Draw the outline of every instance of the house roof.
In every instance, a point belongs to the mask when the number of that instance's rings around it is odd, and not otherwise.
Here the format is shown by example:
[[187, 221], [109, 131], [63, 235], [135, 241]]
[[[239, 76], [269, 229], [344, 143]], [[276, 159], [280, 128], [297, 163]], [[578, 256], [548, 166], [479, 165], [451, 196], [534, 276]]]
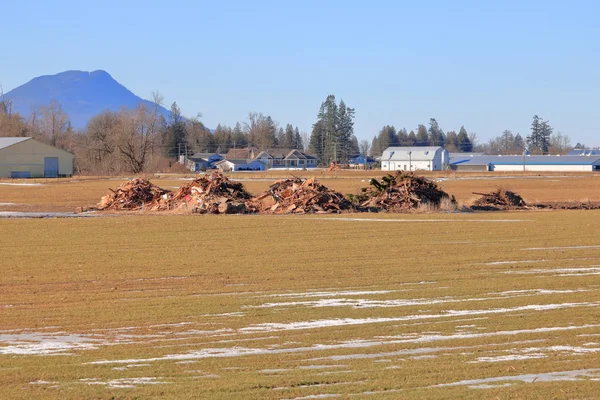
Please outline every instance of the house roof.
[[0, 149], [2, 149], [13, 145], [27, 140], [32, 139], [29, 137], [0, 137]]
[[259, 153], [255, 158], [265, 158], [263, 157], [274, 159], [272, 158], [285, 159], [291, 158], [302, 159], [317, 159], [314, 156], [304, 152], [304, 151], [297, 149], [287, 149], [281, 148], [279, 149], [267, 149]]
[[411, 159], [415, 161], [426, 161], [433, 160], [436, 154], [439, 150], [443, 150], [443, 148], [439, 146], [421, 146], [417, 147], [389, 147], [383, 152], [381, 160], [384, 161], [393, 160], [407, 160]]
[[215, 165], [219, 165], [227, 162], [236, 165], [243, 165], [250, 164], [254, 162], [256, 162], [263, 163], [259, 160], [251, 159], [233, 159], [235, 160], [228, 159], [224, 159], [215, 163]]
[[528, 165], [585, 165], [600, 164], [600, 155], [594, 156], [546, 155], [537, 156], [533, 155], [524, 156], [522, 155], [496, 155], [492, 156], [488, 155], [482, 156], [472, 156], [454, 157], [450, 159], [450, 165], [466, 164], [471, 165], [486, 165], [490, 164], [497, 165], [523, 165], [524, 163]]
[[251, 157], [253, 153], [257, 153], [257, 149], [254, 147], [249, 147], [244, 148], [235, 148], [237, 149], [230, 148], [225, 157], [225, 158], [238, 160], [241, 159], [247, 159]]
[[207, 159], [215, 156], [219, 157], [223, 158], [222, 157], [220, 154], [216, 153], [194, 153], [193, 155], [188, 158], [195, 159]]

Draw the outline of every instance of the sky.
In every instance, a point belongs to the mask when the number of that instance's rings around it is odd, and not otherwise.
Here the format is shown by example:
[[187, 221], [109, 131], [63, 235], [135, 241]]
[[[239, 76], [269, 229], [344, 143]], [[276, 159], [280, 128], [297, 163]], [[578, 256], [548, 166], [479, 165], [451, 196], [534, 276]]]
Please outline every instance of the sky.
[[462, 124], [483, 142], [509, 129], [527, 136], [534, 114], [548, 120], [555, 130], [570, 136], [572, 142], [600, 146], [600, 123], [597, 119], [600, 103], [600, 1], [510, 1], [402, 1], [307, 0], [301, 1], [176, 1], [130, 0], [91, 2], [68, 0], [7, 1], [2, 7], [3, 50], [0, 54], [0, 83], [5, 93], [35, 77], [70, 70], [104, 70], [140, 97], [150, 98], [153, 91], [160, 91], [168, 108], [175, 100], [186, 117], [201, 113], [205, 126], [230, 125], [245, 121], [249, 112], [261, 112], [283, 125], [290, 123], [310, 133], [321, 103], [331, 93], [356, 110], [355, 133], [359, 139], [371, 139], [385, 124], [411, 130], [435, 117], [444, 131], [459, 130]]

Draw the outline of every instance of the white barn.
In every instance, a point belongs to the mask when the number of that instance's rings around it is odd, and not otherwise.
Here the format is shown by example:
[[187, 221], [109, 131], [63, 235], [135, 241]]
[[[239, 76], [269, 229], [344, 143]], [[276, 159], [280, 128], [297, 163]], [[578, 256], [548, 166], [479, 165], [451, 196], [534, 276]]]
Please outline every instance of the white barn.
[[445, 169], [449, 161], [449, 153], [442, 147], [435, 147], [388, 147], [383, 153], [381, 159], [381, 169], [387, 171], [395, 171], [399, 170], [406, 171], [427, 170], [432, 171]]
[[472, 156], [467, 155], [463, 156], [456, 156], [450, 159], [450, 168], [454, 170], [472, 171], [476, 170], [485, 171], [512, 172], [573, 172], [600, 171], [600, 155], [516, 155]]

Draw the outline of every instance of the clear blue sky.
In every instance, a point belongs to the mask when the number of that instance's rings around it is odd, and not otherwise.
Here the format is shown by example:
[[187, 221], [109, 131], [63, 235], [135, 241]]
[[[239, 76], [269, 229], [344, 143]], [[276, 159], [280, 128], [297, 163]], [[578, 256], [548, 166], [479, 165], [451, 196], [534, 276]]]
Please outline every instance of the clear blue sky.
[[444, 130], [458, 130], [462, 124], [484, 141], [507, 129], [526, 135], [534, 113], [548, 119], [555, 129], [589, 145], [600, 145], [600, 123], [597, 118], [600, 102], [600, 1], [352, 1], [194, 1], [108, 0], [94, 2], [67, 0], [43, 1], [6, 1], [2, 8], [2, 52], [0, 56], [0, 80], [5, 92], [39, 75], [52, 74], [71, 69], [88, 70], [104, 69], [135, 93], [147, 99], [155, 89], [163, 94], [168, 107], [175, 100], [187, 117], [200, 112], [207, 127], [244, 121], [249, 111], [264, 112], [281, 124], [292, 123], [309, 132], [321, 103], [329, 93], [356, 109], [355, 132], [359, 139], [372, 138], [384, 124], [411, 129], [435, 116]]

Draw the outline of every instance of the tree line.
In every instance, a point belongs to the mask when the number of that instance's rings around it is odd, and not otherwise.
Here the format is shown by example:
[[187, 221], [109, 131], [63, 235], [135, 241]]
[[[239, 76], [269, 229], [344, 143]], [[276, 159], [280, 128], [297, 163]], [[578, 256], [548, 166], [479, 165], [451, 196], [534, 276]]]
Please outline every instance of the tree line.
[[[536, 155], [553, 154], [563, 154], [568, 152], [572, 149], [570, 137], [559, 132], [555, 132], [548, 120], [546, 120], [534, 114], [529, 135], [524, 138], [519, 133], [513, 134], [512, 130], [505, 130], [498, 136], [491, 139], [486, 143], [475, 146], [474, 151], [481, 152], [487, 154], [514, 155], [522, 154], [525, 152]], [[575, 148], [585, 148], [586, 146], [578, 142]]]
[[373, 139], [371, 146], [371, 154], [376, 155], [381, 155], [386, 148], [392, 146], [440, 146], [444, 147], [450, 152], [471, 152], [473, 149], [474, 134], [469, 135], [463, 125], [458, 132], [452, 131], [444, 133], [435, 118], [431, 118], [429, 124], [429, 128], [422, 124], [418, 125], [416, 134], [414, 130], [407, 132], [406, 127], [398, 130], [393, 126], [385, 125]]
[[153, 93], [152, 106], [139, 105], [136, 109], [107, 110], [91, 118], [84, 129], [77, 131], [72, 127], [69, 118], [59, 102], [53, 101], [47, 105], [33, 109], [27, 118], [13, 111], [10, 101], [0, 96], [0, 136], [32, 137], [40, 141], [73, 153], [76, 173], [110, 175], [122, 173], [138, 173], [150, 171], [163, 171], [174, 167], [178, 155], [190, 155], [197, 152], [210, 152], [227, 153], [229, 149], [251, 146], [262, 150], [269, 148], [304, 149], [308, 146], [309, 136], [289, 123], [282, 127], [269, 116], [254, 112], [249, 113], [247, 120], [242, 123], [238, 122], [233, 128], [219, 124], [213, 133], [197, 118], [184, 118], [177, 104], [173, 102], [167, 119], [161, 112], [163, 98], [159, 93]]

